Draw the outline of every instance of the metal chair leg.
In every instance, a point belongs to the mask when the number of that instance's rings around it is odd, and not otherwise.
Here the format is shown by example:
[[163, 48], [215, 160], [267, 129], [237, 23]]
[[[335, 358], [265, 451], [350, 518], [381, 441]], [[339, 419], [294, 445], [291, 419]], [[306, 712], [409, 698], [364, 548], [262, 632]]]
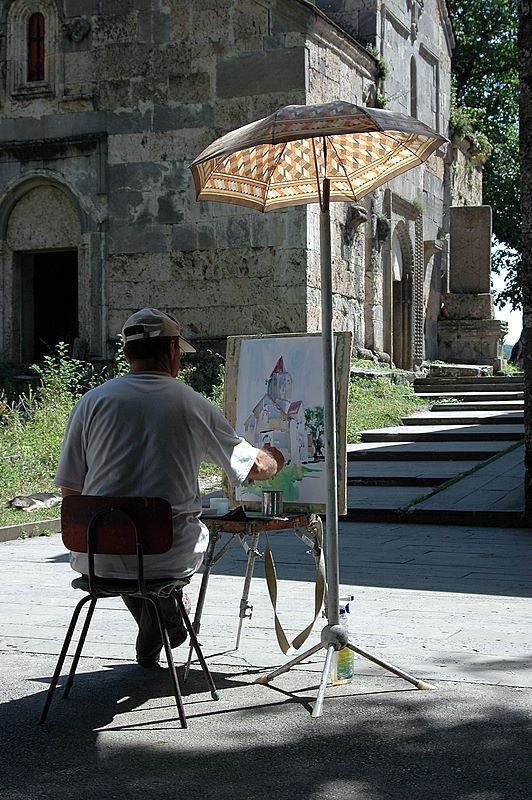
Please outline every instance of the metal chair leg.
[[191, 644], [195, 651], [201, 666], [208, 686], [210, 690], [212, 699], [218, 700], [219, 696], [211, 674], [203, 654], [197, 638], [196, 633], [183, 604], [182, 596], [178, 593], [176, 593], [176, 599], [186, 627], [190, 637]]
[[160, 607], [156, 597], [146, 595], [145, 598], [149, 600], [154, 607], [156, 614], [162, 639], [166, 657], [174, 689], [175, 700], [180, 722], [183, 729], [188, 727], [178, 678], [173, 658], [168, 635]]
[[67, 699], [74, 681], [74, 677], [76, 672], [77, 666], [79, 661], [90, 625], [96, 604], [98, 598], [93, 598], [89, 606], [82, 630], [67, 679], [65, 683], [63, 694], [63, 699]]
[[90, 595], [80, 600], [74, 610], [56, 666], [45, 700], [44, 705], [39, 720], [39, 724], [43, 724], [46, 720], [49, 708], [52, 701], [54, 692], [58, 682], [66, 655], [77, 623], [82, 606], [92, 599]]

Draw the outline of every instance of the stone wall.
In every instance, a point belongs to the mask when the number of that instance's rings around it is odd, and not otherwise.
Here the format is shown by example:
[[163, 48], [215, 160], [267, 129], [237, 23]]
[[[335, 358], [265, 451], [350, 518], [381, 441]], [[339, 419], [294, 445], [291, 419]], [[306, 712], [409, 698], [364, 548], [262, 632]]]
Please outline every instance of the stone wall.
[[[230, 334], [312, 331], [320, 328], [318, 208], [301, 206], [264, 215], [235, 206], [196, 202], [188, 164], [211, 141], [227, 131], [268, 114], [283, 105], [341, 99], [369, 105], [375, 99], [378, 61], [351, 37], [375, 45], [392, 68], [384, 86], [392, 109], [408, 110], [410, 63], [413, 56], [432, 69], [433, 92], [417, 92], [420, 118], [444, 127], [448, 103], [449, 53], [441, 0], [395, 0], [382, 4], [365, 0], [315, 4], [301, 0], [199, 0], [193, 3], [138, 0], [11, 0], [0, 8], [0, 60], [4, 66], [0, 83], [0, 272], [4, 297], [1, 347], [4, 357], [17, 357], [13, 323], [20, 300], [14, 288], [22, 270], [21, 255], [35, 248], [29, 235], [12, 248], [6, 238], [10, 217], [27, 192], [40, 185], [64, 193], [78, 220], [80, 335], [89, 341], [92, 355], [108, 356], [123, 319], [139, 305], [152, 304], [171, 310], [182, 318], [185, 333], [194, 338], [220, 338]], [[334, 326], [354, 331], [356, 344], [393, 351], [393, 340], [385, 335], [385, 320], [393, 315], [390, 293], [390, 242], [394, 228], [402, 221], [410, 228], [410, 249], [418, 264], [424, 239], [436, 241], [443, 225], [442, 158], [434, 155], [425, 168], [413, 170], [392, 183], [387, 203], [383, 191], [361, 203], [367, 221], [356, 222], [360, 210], [347, 203], [333, 206]], [[46, 80], [38, 86], [23, 83], [24, 53], [20, 38], [28, 14], [41, 9], [48, 21]], [[416, 201], [425, 209], [421, 243], [413, 225]], [[388, 234], [377, 233], [377, 221], [386, 211], [390, 225]], [[50, 227], [60, 229], [58, 222], [50, 218]]]
[[483, 167], [481, 162], [477, 159], [471, 158], [469, 152], [470, 148], [466, 139], [459, 142], [453, 142], [450, 151], [452, 165], [450, 179], [451, 201], [453, 206], [482, 206], [482, 185]]

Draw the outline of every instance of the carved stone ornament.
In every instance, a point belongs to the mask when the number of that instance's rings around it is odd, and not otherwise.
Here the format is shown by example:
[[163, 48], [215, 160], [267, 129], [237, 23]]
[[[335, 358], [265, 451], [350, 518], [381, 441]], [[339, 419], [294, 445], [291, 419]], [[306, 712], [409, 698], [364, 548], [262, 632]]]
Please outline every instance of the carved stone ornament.
[[69, 21], [64, 24], [64, 29], [66, 34], [71, 41], [78, 43], [82, 41], [87, 36], [91, 29], [90, 21], [84, 17], [78, 16]]
[[385, 217], [377, 214], [376, 226], [377, 232], [377, 236], [380, 241], [384, 241], [388, 236], [390, 232], [391, 226], [390, 221]]
[[350, 205], [347, 211], [344, 232], [344, 241], [346, 245], [351, 246], [353, 243], [358, 227], [367, 221], [368, 216], [366, 208], [362, 205]]

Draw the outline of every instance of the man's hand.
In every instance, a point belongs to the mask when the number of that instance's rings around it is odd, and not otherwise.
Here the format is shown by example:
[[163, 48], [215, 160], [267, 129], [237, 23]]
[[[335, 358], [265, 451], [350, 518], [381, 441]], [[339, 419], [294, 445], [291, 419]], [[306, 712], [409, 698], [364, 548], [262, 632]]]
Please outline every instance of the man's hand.
[[256, 458], [255, 463], [248, 474], [247, 478], [257, 480], [265, 480], [274, 476], [277, 472], [281, 470], [284, 465], [284, 457], [281, 451], [274, 447], [268, 445], [258, 451]]

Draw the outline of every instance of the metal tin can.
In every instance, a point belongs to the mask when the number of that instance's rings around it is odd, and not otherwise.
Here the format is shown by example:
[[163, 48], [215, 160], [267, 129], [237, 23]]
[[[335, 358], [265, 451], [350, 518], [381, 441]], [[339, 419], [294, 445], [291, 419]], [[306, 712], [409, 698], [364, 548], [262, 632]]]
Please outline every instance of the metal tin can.
[[263, 491], [262, 498], [262, 511], [265, 516], [277, 516], [282, 514], [283, 510], [283, 491], [273, 491]]

